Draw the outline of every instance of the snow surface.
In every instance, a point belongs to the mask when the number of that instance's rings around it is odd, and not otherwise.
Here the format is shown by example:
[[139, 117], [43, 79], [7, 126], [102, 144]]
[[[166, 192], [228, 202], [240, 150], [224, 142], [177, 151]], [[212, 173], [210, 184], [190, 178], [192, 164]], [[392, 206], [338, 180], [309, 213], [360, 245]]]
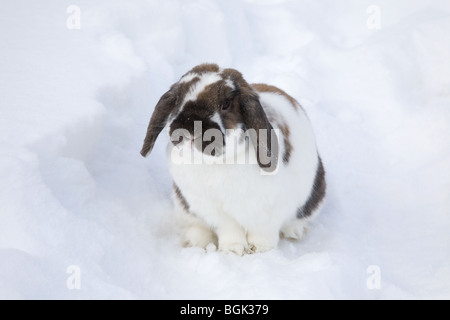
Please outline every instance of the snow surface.
[[[0, 298], [17, 299], [343, 299], [450, 299], [450, 1], [324, 0], [224, 0], [54, 1], [36, 2], [20, 0], [2, 2], [0, 24]], [[165, 139], [159, 139], [151, 156], [144, 160], [139, 153], [151, 112], [159, 97], [189, 69], [200, 62], [214, 62], [241, 70], [249, 82], [266, 82], [283, 88], [303, 104], [312, 122], [327, 172], [328, 197], [322, 213], [315, 221], [306, 238], [300, 242], [281, 241], [278, 248], [267, 253], [240, 257], [209, 250], [180, 247], [173, 223], [170, 179], [164, 157]], [[67, 29], [68, 7], [75, 3], [81, 10], [80, 29]], [[67, 285], [73, 275], [71, 266], [79, 269], [80, 288]], [[379, 29], [373, 28], [373, 4], [380, 10]]]

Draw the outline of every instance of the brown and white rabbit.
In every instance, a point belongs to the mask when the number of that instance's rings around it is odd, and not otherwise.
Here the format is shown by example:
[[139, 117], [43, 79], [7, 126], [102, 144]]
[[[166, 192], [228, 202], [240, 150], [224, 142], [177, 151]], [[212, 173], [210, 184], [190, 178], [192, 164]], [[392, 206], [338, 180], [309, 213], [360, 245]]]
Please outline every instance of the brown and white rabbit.
[[174, 181], [174, 197], [176, 213], [182, 225], [182, 240], [185, 245], [205, 247], [210, 243], [218, 245], [219, 250], [240, 254], [266, 251], [276, 247], [280, 236], [297, 239], [303, 236], [309, 219], [318, 211], [324, 199], [326, 187], [325, 172], [317, 150], [312, 128], [305, 112], [296, 100], [278, 88], [264, 84], [248, 84], [240, 72], [233, 69], [222, 69], [215, 64], [202, 64], [189, 71], [160, 98], [151, 117], [141, 154], [145, 156], [151, 151], [160, 132], [166, 127], [170, 141], [167, 148], [168, 166]]

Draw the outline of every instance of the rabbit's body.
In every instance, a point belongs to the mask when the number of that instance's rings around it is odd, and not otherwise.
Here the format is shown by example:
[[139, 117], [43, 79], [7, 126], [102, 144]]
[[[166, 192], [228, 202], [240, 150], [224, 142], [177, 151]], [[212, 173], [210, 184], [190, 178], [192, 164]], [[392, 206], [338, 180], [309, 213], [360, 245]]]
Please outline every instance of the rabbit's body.
[[[179, 102], [178, 111], [172, 111], [166, 121], [171, 122], [168, 132], [173, 142], [174, 128], [187, 128], [193, 119], [198, 119], [197, 124], [204, 124], [206, 128], [188, 129], [196, 138], [178, 143], [169, 143], [167, 150], [169, 169], [174, 180], [175, 209], [182, 227], [182, 235], [185, 245], [206, 247], [209, 242], [217, 243], [220, 250], [237, 253], [266, 251], [277, 246], [280, 233], [288, 238], [300, 238], [304, 233], [307, 221], [318, 210], [325, 194], [324, 170], [316, 148], [313, 131], [305, 112], [294, 99], [275, 87], [259, 84], [249, 86], [233, 72], [228, 73], [211, 65], [202, 65], [208, 68], [208, 72], [195, 72], [195, 68], [181, 79], [179, 83], [188, 83], [197, 77], [201, 79], [177, 95]], [[278, 142], [264, 142], [263, 138], [246, 137], [243, 133], [252, 128], [260, 130], [266, 128], [276, 133]], [[207, 129], [211, 128], [223, 133], [223, 150], [218, 147], [214, 153], [206, 152], [210, 140]], [[221, 90], [236, 91], [239, 85], [239, 96], [232, 96], [231, 111], [229, 107], [216, 110], [210, 105], [221, 104]], [[266, 120], [252, 124], [246, 109], [258, 108]], [[268, 149], [270, 166], [265, 166], [260, 151]], [[207, 107], [201, 107], [204, 98], [210, 102]], [[198, 140], [203, 139], [203, 147], [196, 144]], [[202, 96], [208, 90], [215, 93]], [[248, 90], [250, 98], [244, 96]], [[211, 89], [217, 84], [219, 89]], [[183, 118], [183, 112], [189, 114]]]

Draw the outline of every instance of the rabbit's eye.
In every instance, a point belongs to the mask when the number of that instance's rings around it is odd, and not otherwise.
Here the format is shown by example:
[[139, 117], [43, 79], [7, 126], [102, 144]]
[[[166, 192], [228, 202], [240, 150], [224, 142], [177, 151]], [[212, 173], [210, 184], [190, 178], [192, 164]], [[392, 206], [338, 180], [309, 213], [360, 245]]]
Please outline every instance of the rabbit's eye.
[[231, 102], [229, 99], [226, 99], [224, 103], [222, 105], [221, 109], [224, 111], [228, 110], [230, 108]]

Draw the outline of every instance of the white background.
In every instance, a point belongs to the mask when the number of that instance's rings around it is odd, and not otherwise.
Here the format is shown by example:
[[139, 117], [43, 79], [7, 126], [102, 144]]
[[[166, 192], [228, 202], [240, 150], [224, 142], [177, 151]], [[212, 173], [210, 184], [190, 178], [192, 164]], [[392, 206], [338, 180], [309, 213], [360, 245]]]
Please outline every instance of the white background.
[[[0, 298], [19, 299], [137, 298], [160, 299], [405, 299], [450, 298], [450, 8], [449, 1], [258, 0], [238, 1], [183, 0], [115, 1], [6, 1], [0, 5]], [[139, 153], [153, 107], [161, 95], [188, 70], [201, 62], [213, 62], [240, 70], [249, 82], [264, 82], [279, 86], [301, 102], [311, 119], [327, 173], [328, 195], [325, 207], [302, 242], [281, 241], [278, 248], [269, 252], [241, 257], [197, 248], [181, 248], [173, 223], [171, 184], [164, 157], [166, 139], [159, 139], [152, 154], [145, 160]], [[80, 8], [80, 29], [68, 29], [73, 21], [66, 8], [74, 4]], [[373, 4], [379, 11], [379, 20], [374, 17]]]

